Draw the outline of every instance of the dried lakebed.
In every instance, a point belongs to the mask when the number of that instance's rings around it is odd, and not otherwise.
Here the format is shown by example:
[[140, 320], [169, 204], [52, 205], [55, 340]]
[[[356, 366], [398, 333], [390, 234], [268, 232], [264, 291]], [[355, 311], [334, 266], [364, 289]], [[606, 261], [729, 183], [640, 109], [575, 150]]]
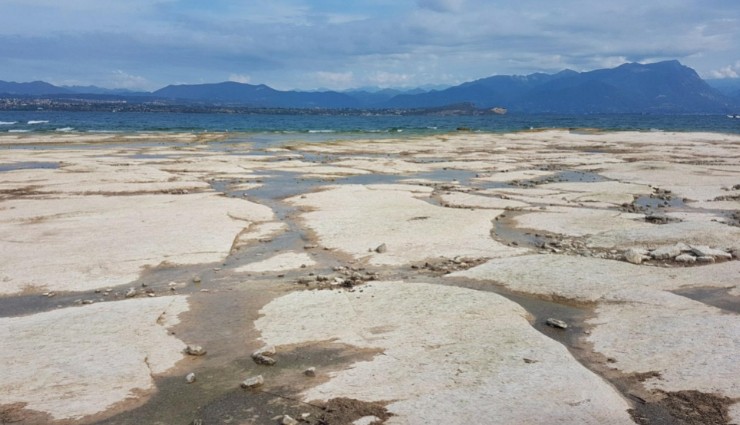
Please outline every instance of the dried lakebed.
[[434, 137], [318, 143], [254, 148], [247, 137], [185, 134], [0, 136], [0, 336], [3, 342], [0, 388], [0, 423], [113, 424], [307, 423], [314, 424], [542, 423], [547, 424], [727, 424], [740, 422], [740, 222], [740, 136], [703, 133], [595, 133], [555, 130], [509, 134], [460, 133]]

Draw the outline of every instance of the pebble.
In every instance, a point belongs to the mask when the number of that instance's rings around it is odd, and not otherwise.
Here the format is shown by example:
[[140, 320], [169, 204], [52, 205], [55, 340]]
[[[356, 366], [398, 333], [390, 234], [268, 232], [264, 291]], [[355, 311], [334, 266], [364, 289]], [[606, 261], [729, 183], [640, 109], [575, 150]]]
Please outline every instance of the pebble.
[[190, 372], [192, 373], [187, 374], [185, 378], [187, 383], [192, 383], [196, 381], [196, 377], [194, 373]]
[[556, 328], [561, 329], [567, 329], [569, 325], [565, 322], [561, 320], [552, 318], [548, 318], [546, 321], [546, 325]]
[[387, 252], [387, 247], [385, 243], [382, 244], [375, 248], [375, 252], [379, 253], [383, 253]]
[[295, 419], [288, 415], [284, 415], [281, 421], [281, 424], [284, 425], [295, 425], [299, 424], [298, 420]]
[[195, 283], [199, 283], [201, 282], [201, 278], [198, 276], [194, 276], [196, 277], [193, 277], [192, 281]]
[[275, 364], [276, 360], [272, 356], [276, 355], [276, 350], [274, 346], [266, 346], [254, 352], [251, 357], [255, 363], [262, 365], [271, 366]]
[[256, 375], [258, 376], [251, 377], [245, 380], [241, 383], [241, 387], [246, 389], [249, 388], [255, 388], [260, 386], [264, 384], [264, 379], [262, 375]]
[[316, 375], [316, 369], [315, 367], [311, 367], [305, 370], [304, 370], [303, 374], [308, 377], [315, 377]]
[[729, 253], [722, 250], [710, 248], [707, 246], [691, 246], [692, 252], [699, 257], [712, 257], [716, 259], [731, 260], [733, 255]]
[[82, 304], [85, 305], [93, 304], [94, 302], [94, 300], [86, 299], [82, 301]]
[[197, 345], [188, 345], [185, 350], [186, 354], [193, 356], [202, 356], [206, 354], [206, 350], [202, 347]]
[[643, 253], [644, 251], [639, 249], [631, 248], [623, 253], [625, 261], [635, 264], [641, 264], [645, 256]]
[[696, 262], [696, 257], [690, 254], [686, 253], [680, 255], [675, 258], [675, 261], [678, 262], [687, 264], [691, 264]]
[[136, 290], [133, 288], [131, 288], [126, 292], [125, 296], [126, 298], [130, 298], [135, 296], [136, 294]]

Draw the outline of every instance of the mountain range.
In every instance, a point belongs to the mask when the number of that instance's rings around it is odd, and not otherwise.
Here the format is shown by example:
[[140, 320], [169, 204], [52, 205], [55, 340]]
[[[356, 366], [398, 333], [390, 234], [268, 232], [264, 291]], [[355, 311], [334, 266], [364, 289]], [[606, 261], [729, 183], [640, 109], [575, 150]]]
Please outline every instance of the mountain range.
[[206, 84], [171, 85], [152, 92], [133, 92], [94, 87], [66, 86], [59, 87], [40, 81], [25, 83], [0, 82], [0, 97], [19, 96], [88, 99], [92, 100], [111, 99], [143, 103], [156, 101], [174, 104], [188, 104], [269, 108], [376, 109], [412, 109], [439, 108], [463, 104], [480, 109], [505, 108], [513, 112], [545, 113], [735, 113], [740, 107], [740, 79], [703, 81], [694, 70], [674, 60], [647, 64], [629, 63], [613, 68], [582, 72], [566, 70], [553, 74], [537, 73], [521, 76], [497, 75], [438, 90], [356, 90], [343, 92], [331, 91], [281, 91], [262, 84], [256, 85], [233, 82]]

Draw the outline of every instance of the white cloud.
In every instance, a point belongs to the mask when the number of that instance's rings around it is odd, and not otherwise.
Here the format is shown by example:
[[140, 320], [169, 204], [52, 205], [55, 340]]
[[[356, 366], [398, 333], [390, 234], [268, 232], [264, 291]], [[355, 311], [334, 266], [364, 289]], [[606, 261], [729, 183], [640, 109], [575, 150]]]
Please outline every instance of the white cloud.
[[710, 78], [720, 79], [729, 78], [740, 78], [740, 61], [738, 61], [733, 65], [728, 65], [715, 70], [710, 71], [709, 74]]
[[411, 81], [411, 77], [409, 74], [401, 73], [392, 73], [383, 71], [379, 71], [372, 75], [368, 78], [368, 82], [374, 85], [382, 87], [402, 86], [407, 85]]
[[252, 79], [250, 75], [244, 74], [230, 74], [228, 80], [234, 82], [247, 84], [250, 83]]
[[117, 70], [112, 72], [105, 87], [138, 90], [146, 90], [151, 88], [151, 84], [145, 77], [130, 74], [121, 70]]
[[457, 12], [461, 10], [464, 4], [464, 0], [416, 0], [419, 7], [437, 12], [443, 13], [450, 12]]
[[329, 87], [333, 89], [342, 89], [351, 88], [355, 82], [354, 81], [354, 76], [353, 72], [339, 72], [317, 71], [315, 76], [320, 85]]

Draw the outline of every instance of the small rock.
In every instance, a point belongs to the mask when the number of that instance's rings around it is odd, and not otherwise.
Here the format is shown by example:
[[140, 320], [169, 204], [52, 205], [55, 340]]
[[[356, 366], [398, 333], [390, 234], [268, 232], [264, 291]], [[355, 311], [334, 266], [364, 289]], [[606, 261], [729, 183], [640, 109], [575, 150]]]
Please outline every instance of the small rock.
[[202, 356], [206, 354], [206, 350], [202, 347], [197, 345], [188, 345], [185, 350], [186, 354], [193, 356]]
[[307, 250], [318, 248], [318, 245], [313, 244], [309, 244], [304, 246], [304, 249]]
[[133, 288], [131, 288], [126, 292], [125, 296], [126, 298], [130, 298], [136, 296], [137, 291]]
[[86, 299], [82, 301], [82, 304], [85, 305], [93, 304], [94, 302], [94, 300]]
[[696, 262], [696, 257], [690, 254], [686, 253], [678, 256], [675, 259], [676, 262], [688, 264], [692, 264]]
[[271, 366], [275, 364], [276, 360], [271, 357], [276, 354], [276, 350], [274, 346], [266, 346], [255, 352], [251, 355], [251, 357], [255, 363], [262, 365]]
[[316, 369], [315, 367], [311, 367], [303, 371], [303, 373], [304, 375], [310, 377], [315, 377], [316, 375]]
[[298, 420], [295, 419], [288, 415], [284, 415], [281, 421], [281, 424], [284, 425], [297, 425], [299, 424]]
[[731, 260], [733, 255], [729, 253], [722, 250], [710, 248], [707, 246], [693, 246], [692, 244], [691, 248], [693, 253], [699, 257], [713, 257], [714, 259]]
[[251, 388], [255, 388], [260, 386], [264, 384], [264, 379], [262, 375], [256, 375], [258, 376], [251, 377], [245, 380], [241, 383], [241, 387], [246, 389]]
[[387, 252], [387, 247], [385, 243], [384, 243], [375, 248], [375, 252], [379, 253], [383, 253]]
[[192, 383], [196, 381], [196, 377], [194, 373], [190, 372], [192, 373], [187, 374], [185, 378], [187, 383]]
[[678, 245], [673, 245], [669, 246], [662, 246], [655, 249], [650, 252], [651, 257], [657, 260], [665, 260], [674, 258], [678, 256], [682, 253], [682, 247]]
[[641, 264], [644, 259], [645, 259], [644, 250], [634, 248], [630, 248], [623, 254], [626, 261], [635, 264]]
[[44, 294], [46, 297], [54, 297], [56, 295], [55, 292], [48, 292]]
[[546, 325], [556, 328], [561, 329], [567, 329], [569, 325], [565, 322], [561, 320], [552, 318], [548, 318], [546, 321]]
[[715, 258], [711, 256], [701, 256], [697, 257], [697, 262], [702, 263], [708, 264], [715, 263]]
[[198, 276], [194, 276], [196, 277], [193, 277], [192, 281], [195, 283], [201, 283], [201, 278]]

